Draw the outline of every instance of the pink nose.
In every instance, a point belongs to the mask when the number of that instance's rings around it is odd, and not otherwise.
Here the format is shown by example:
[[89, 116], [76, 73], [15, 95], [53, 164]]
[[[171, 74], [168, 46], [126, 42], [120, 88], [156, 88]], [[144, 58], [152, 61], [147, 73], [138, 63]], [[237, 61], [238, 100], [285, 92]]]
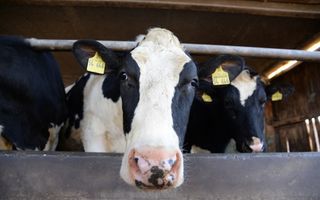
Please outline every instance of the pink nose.
[[144, 148], [141, 150], [132, 150], [129, 155], [129, 170], [131, 175], [134, 180], [137, 187], [145, 189], [165, 189], [170, 187], [174, 187], [176, 183], [179, 176], [179, 170], [181, 163], [181, 152], [174, 150], [159, 149], [149, 148]]
[[248, 146], [251, 148], [252, 152], [262, 152], [263, 150], [263, 143], [260, 139], [256, 137], [252, 137], [252, 141], [251, 145]]

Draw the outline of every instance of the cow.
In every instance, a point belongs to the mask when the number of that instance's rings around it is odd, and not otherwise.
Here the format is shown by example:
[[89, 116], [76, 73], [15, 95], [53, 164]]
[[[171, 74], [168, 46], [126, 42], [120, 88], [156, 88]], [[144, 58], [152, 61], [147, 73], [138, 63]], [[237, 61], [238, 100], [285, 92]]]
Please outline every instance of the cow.
[[[212, 153], [224, 153], [229, 142], [235, 142], [237, 152], [266, 152], [266, 144], [264, 132], [264, 106], [267, 101], [270, 100], [273, 94], [278, 91], [283, 95], [283, 99], [289, 96], [294, 91], [291, 85], [271, 85], [266, 87], [257, 73], [246, 65], [243, 58], [235, 55], [221, 55], [206, 62], [198, 65], [199, 69], [199, 86], [196, 97], [193, 102], [191, 109], [184, 145], [184, 151], [193, 153], [201, 151], [208, 151]], [[222, 72], [221, 77], [215, 77], [217, 72]]]
[[151, 28], [135, 48], [121, 55], [107, 48], [95, 40], [80, 40], [74, 43], [73, 52], [78, 62], [87, 72], [68, 90], [67, 99], [69, 109], [68, 124], [64, 138], [71, 138], [76, 144], [80, 137], [85, 152], [113, 152], [124, 153], [121, 165], [120, 174], [123, 180], [129, 184], [144, 189], [164, 189], [177, 187], [183, 183], [184, 173], [183, 155], [180, 149], [182, 147], [190, 109], [198, 82], [197, 67], [191, 58], [186, 52], [176, 36], [168, 30], [160, 28]]
[[64, 88], [58, 65], [53, 56], [50, 52], [33, 50], [29, 44], [22, 38], [11, 36], [1, 36], [0, 39], [0, 150], [55, 150], [58, 142], [58, 134], [67, 116], [67, 110]]

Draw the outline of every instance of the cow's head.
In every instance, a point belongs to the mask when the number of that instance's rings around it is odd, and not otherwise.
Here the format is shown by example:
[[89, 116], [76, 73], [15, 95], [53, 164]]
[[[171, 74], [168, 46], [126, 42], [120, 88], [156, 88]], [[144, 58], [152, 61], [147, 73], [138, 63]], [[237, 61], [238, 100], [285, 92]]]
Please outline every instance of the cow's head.
[[[216, 108], [217, 112], [221, 115], [222, 123], [223, 128], [227, 134], [236, 141], [236, 147], [239, 152], [262, 152], [266, 150], [266, 147], [264, 131], [264, 105], [268, 99], [268, 95], [264, 84], [261, 80], [259, 75], [245, 65], [244, 61], [241, 57], [230, 55], [222, 55], [210, 60], [202, 65], [200, 65], [199, 76], [200, 81], [199, 92], [200, 94], [205, 93], [211, 97], [212, 102], [207, 102]], [[227, 75], [228, 73], [229, 84], [225, 83], [218, 85], [214, 85], [212, 74], [220, 67]], [[281, 88], [282, 93], [287, 97], [286, 89]], [[276, 87], [279, 91], [280, 88]]]
[[179, 41], [170, 31], [158, 28], [149, 29], [148, 33], [144, 38], [136, 47], [125, 56], [119, 56], [96, 41], [79, 41], [74, 44], [74, 52], [82, 66], [86, 67], [88, 63], [88, 59], [92, 57], [97, 53], [107, 65], [106, 69], [102, 73], [114, 77], [112, 81], [117, 83], [115, 88], [104, 87], [119, 93], [122, 102], [123, 120], [123, 127], [126, 138], [126, 146], [122, 162], [120, 173], [121, 177], [128, 183], [143, 188], [158, 189], [162, 189], [179, 186], [183, 181], [183, 158], [180, 150], [184, 137], [190, 109], [198, 82], [196, 66], [189, 56], [185, 53]]

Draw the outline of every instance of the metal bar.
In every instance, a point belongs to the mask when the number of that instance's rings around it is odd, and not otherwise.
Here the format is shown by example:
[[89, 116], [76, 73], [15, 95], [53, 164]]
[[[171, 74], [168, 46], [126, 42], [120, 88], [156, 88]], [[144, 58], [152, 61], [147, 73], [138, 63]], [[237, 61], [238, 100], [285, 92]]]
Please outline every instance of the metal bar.
[[[204, 55], [217, 54], [235, 54], [241, 56], [269, 58], [279, 59], [307, 61], [320, 61], [320, 52], [312, 52], [301, 50], [284, 49], [251, 47], [237, 46], [216, 45], [202, 44], [196, 44], [184, 43], [183, 45], [188, 52], [192, 54], [200, 54]], [[58, 51], [61, 50], [70, 50], [75, 40], [58, 40], [40, 39], [31, 38], [25, 40], [30, 43], [31, 46], [37, 49], [46, 49]], [[121, 51], [130, 50], [134, 48], [137, 44], [137, 42], [129, 41], [98, 41], [107, 47], [114, 50]]]
[[153, 191], [149, 192], [144, 192], [126, 184], [120, 179], [119, 174], [121, 159], [121, 155], [108, 154], [56, 152], [49, 153], [39, 152], [1, 152], [0, 157], [0, 183], [1, 199], [59, 199], [63, 200], [76, 199], [222, 199], [227, 200], [270, 199], [293, 200], [320, 199], [320, 187], [319, 183], [320, 177], [319, 169], [320, 163], [320, 153], [315, 153], [239, 154], [209, 154], [185, 155], [185, 182], [181, 187], [172, 190], [160, 192]]

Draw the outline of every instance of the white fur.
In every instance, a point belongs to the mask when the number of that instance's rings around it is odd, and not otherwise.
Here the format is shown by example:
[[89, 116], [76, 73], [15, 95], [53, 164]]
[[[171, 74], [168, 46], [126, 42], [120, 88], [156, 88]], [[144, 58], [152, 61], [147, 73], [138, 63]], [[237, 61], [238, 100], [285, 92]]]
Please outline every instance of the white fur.
[[256, 80], [258, 76], [253, 76], [255, 77], [251, 78], [249, 73], [247, 70], [243, 70], [230, 84], [237, 88], [240, 94], [240, 101], [243, 106], [245, 106], [245, 101], [253, 94], [256, 89], [257, 85]]
[[[127, 137], [127, 147], [123, 158], [120, 172], [123, 179], [127, 182], [132, 184], [129, 173], [128, 158], [128, 154], [132, 149], [145, 146], [158, 147], [162, 147], [179, 150], [179, 139], [173, 127], [173, 122], [171, 105], [174, 94], [174, 89], [179, 80], [179, 75], [183, 68], [184, 64], [191, 60], [184, 52], [178, 39], [170, 32], [164, 29], [155, 28], [151, 29], [139, 46], [131, 52], [132, 57], [137, 63], [140, 68], [140, 77], [139, 81], [140, 85], [140, 97], [131, 126], [131, 130]], [[179, 186], [183, 181], [183, 164], [179, 173], [181, 182], [177, 183]]]
[[63, 123], [60, 125], [56, 125], [52, 123], [51, 124], [52, 127], [48, 129], [49, 135], [48, 140], [43, 151], [54, 151], [56, 149], [58, 142], [59, 138], [59, 134], [60, 130], [63, 125]]
[[104, 98], [102, 91], [102, 86], [105, 76], [95, 75], [91, 75], [84, 89], [84, 101], [83, 99], [84, 115], [82, 120], [80, 123], [81, 136], [85, 151], [88, 152], [114, 152], [123, 153], [125, 148], [125, 139], [123, 131], [122, 102], [120, 98], [115, 104], [111, 99]]
[[73, 88], [76, 83], [76, 82], [66, 87], [65, 88], [65, 93], [68, 93], [71, 89], [72, 88]]
[[3, 130], [3, 126], [1, 124], [0, 127], [0, 136]]

